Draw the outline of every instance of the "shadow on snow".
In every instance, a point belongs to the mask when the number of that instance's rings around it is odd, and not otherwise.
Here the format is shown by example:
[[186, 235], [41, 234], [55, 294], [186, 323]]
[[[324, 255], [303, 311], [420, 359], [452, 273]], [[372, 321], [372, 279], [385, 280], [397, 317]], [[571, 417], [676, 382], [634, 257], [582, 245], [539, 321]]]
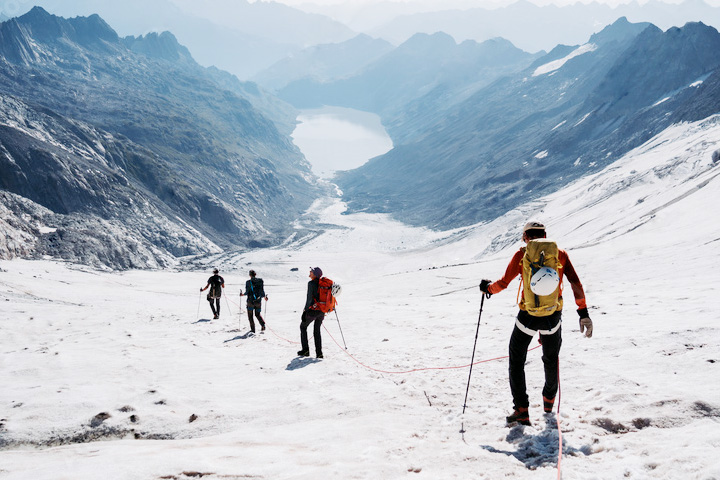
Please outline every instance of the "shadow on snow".
[[[516, 451], [501, 450], [491, 446], [481, 445], [482, 448], [493, 453], [500, 453], [514, 457], [524, 464], [526, 468], [533, 470], [545, 466], [553, 466], [557, 464], [559, 443], [559, 436], [555, 415], [546, 415], [546, 424], [543, 430], [534, 435], [525, 433], [526, 427], [519, 425], [512, 427], [505, 440], [516, 447]], [[585, 446], [578, 449], [567, 445], [563, 438], [562, 455], [576, 456], [580, 453], [588, 456], [591, 452], [590, 446]]]
[[242, 335], [238, 335], [233, 338], [224, 341], [224, 343], [232, 342], [233, 341], [238, 340], [242, 340], [256, 336], [253, 332], [249, 331]]
[[303, 357], [297, 357], [292, 360], [285, 369], [290, 371], [305, 367], [309, 365], [322, 362], [318, 358]]

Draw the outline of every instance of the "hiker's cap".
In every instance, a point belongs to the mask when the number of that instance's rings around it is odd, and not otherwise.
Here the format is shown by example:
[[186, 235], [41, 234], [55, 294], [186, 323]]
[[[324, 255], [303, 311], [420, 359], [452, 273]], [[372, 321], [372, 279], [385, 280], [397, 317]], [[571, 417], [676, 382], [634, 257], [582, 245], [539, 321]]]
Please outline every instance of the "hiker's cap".
[[214, 272], [215, 274], [219, 273], [219, 272], [218, 268], [214, 268], [213, 270], [213, 274]]
[[321, 278], [323, 273], [322, 270], [318, 267], [310, 267], [311, 272], [318, 278]]
[[523, 233], [527, 232], [529, 230], [545, 230], [545, 226], [541, 223], [536, 221], [531, 221], [527, 223], [526, 223], [523, 229]]
[[254, 277], [256, 276], [256, 272], [254, 270], [250, 270], [249, 273], [250, 276]]

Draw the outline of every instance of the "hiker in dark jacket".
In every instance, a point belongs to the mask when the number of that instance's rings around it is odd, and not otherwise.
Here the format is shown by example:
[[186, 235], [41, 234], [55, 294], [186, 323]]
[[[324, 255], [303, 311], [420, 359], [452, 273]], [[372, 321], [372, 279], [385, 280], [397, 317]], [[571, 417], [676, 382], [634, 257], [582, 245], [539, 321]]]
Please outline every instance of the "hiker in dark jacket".
[[265, 331], [266, 328], [264, 320], [261, 315], [262, 302], [263, 298], [267, 301], [268, 297], [264, 291], [264, 283], [262, 278], [257, 278], [254, 270], [249, 270], [250, 279], [246, 282], [244, 295], [241, 291], [240, 296], [247, 295], [247, 303], [246, 301], [248, 319], [250, 324], [251, 332], [255, 333], [255, 324], [253, 318], [253, 311], [261, 327], [261, 331]]
[[307, 329], [310, 324], [314, 322], [314, 337], [315, 349], [317, 358], [323, 358], [322, 348], [321, 329], [322, 322], [325, 314], [319, 310], [317, 303], [319, 300], [319, 281], [323, 273], [319, 267], [315, 267], [310, 269], [306, 300], [300, 324], [301, 338], [302, 349], [296, 353], [300, 356], [309, 356], [309, 343], [307, 333]]
[[219, 271], [216, 267], [213, 271], [214, 275], [208, 279], [206, 287], [200, 289], [201, 292], [209, 288], [210, 286], [210, 291], [208, 292], [207, 299], [209, 303], [215, 319], [218, 319], [220, 314], [220, 300], [224, 286], [224, 281], [223, 277], [219, 276]]

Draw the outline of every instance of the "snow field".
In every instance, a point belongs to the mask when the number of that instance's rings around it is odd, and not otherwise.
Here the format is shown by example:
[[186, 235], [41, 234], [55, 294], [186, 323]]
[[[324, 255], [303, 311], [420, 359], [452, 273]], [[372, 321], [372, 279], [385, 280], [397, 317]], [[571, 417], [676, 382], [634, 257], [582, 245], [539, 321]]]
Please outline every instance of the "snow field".
[[[295, 239], [282, 247], [208, 258], [206, 270], [106, 273], [52, 261], [0, 261], [0, 479], [174, 478], [375, 479], [557, 478], [558, 433], [541, 414], [542, 365], [540, 349], [530, 351], [526, 368], [532, 427], [505, 428], [504, 419], [512, 407], [507, 378], [506, 350], [516, 311], [517, 282], [484, 303], [466, 412], [462, 411], [480, 304], [479, 280], [499, 278], [520, 241], [520, 227], [530, 218], [545, 220], [551, 237], [567, 249], [585, 287], [596, 334], [590, 340], [580, 335], [571, 291], [566, 281], [559, 423], [563, 438], [562, 476], [566, 479], [720, 479], [720, 435], [719, 336], [720, 234], [713, 212], [720, 186], [710, 155], [720, 139], [717, 118], [673, 127], [607, 169], [485, 225], [443, 233], [410, 228], [379, 215], [342, 215], [343, 204], [336, 200], [319, 203], [305, 221], [335, 225], [320, 236]], [[309, 266], [318, 266], [344, 287], [337, 311], [348, 348], [345, 353], [335, 315], [324, 320], [324, 360], [295, 358]], [[239, 294], [251, 267], [265, 280], [269, 300], [263, 309], [270, 331], [251, 337]], [[227, 281], [220, 320], [214, 320], [200, 290], [216, 264]], [[439, 367], [463, 367], [392, 373]]]

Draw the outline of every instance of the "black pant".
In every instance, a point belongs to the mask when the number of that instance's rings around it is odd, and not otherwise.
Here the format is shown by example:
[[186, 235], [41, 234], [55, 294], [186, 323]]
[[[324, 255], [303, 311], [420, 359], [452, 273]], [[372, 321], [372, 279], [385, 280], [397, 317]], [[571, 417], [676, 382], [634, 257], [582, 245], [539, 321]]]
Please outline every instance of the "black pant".
[[264, 330], [265, 324], [264, 320], [261, 315], [261, 308], [262, 300], [251, 302], [247, 302], [247, 313], [251, 330], [253, 332], [255, 332], [255, 325], [253, 317], [253, 310], [259, 323]]
[[[207, 299], [210, 304], [211, 309], [214, 315], [219, 317], [220, 313], [220, 298], [213, 298], [208, 296]], [[215, 300], [214, 304], [213, 300]]]
[[[548, 398], [554, 398], [558, 390], [558, 358], [562, 341], [561, 336], [561, 328], [558, 324], [561, 320], [561, 312], [559, 311], [547, 317], [533, 317], [525, 311], [519, 311], [517, 319], [526, 329], [533, 331], [548, 331], [558, 326], [557, 331], [549, 335], [540, 333], [543, 352], [542, 360], [544, 365], [545, 377], [545, 383], [542, 394]], [[533, 337], [519, 328], [517, 323], [511, 335], [509, 346], [509, 377], [511, 391], [515, 408], [529, 407], [529, 398], [527, 394], [525, 371], [524, 371], [528, 348]]]
[[325, 314], [318, 310], [308, 310], [302, 313], [300, 328], [301, 336], [302, 351], [309, 352], [309, 345], [307, 333], [307, 328], [311, 323], [315, 322], [313, 331], [316, 354], [318, 356], [322, 355], [321, 325]]

